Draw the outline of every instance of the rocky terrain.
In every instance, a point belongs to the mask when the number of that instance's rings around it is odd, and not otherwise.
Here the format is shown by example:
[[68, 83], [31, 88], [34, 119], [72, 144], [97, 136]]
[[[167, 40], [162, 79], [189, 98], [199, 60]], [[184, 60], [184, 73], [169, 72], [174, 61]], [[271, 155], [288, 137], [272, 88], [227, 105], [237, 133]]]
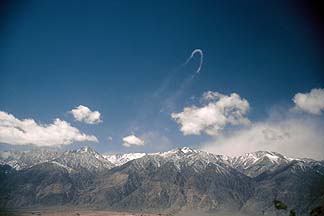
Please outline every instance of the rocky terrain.
[[84, 210], [79, 211], [77, 210], [68, 210], [60, 211], [62, 210], [57, 211], [49, 210], [51, 211], [45, 210], [41, 211], [26, 211], [16, 212], [6, 213], [6, 214], [14, 216], [169, 216], [166, 214], [162, 214], [158, 213], [158, 214], [143, 213], [139, 213], [119, 212], [110, 211]]
[[294, 209], [298, 215], [309, 215], [310, 210], [324, 204], [324, 162], [307, 159], [293, 159], [274, 152], [260, 151], [233, 158], [209, 153], [188, 148], [175, 149], [167, 152], [147, 154], [141, 153], [119, 155], [100, 154], [89, 147], [84, 147], [80, 149], [61, 152], [32, 150], [23, 152], [9, 151], [0, 153], [0, 209], [40, 208], [60, 206], [110, 210], [114, 211], [147, 212], [171, 214], [196, 211], [218, 215], [228, 214], [251, 215], [277, 215], [277, 210], [272, 203], [275, 198], [282, 201], [290, 208], [280, 213], [289, 216], [289, 210]]

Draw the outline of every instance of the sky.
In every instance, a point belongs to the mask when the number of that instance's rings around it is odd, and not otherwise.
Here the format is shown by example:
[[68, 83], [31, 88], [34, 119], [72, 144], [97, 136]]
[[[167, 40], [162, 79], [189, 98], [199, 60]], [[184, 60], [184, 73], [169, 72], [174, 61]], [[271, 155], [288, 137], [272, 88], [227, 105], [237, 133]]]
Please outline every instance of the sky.
[[249, 151], [264, 150], [278, 151], [293, 157], [309, 157], [324, 160], [323, 114], [324, 106], [323, 16], [317, 4], [291, 1], [137, 1], [90, 1], [78, 0], [64, 1], [6, 1], [1, 5], [0, 40], [0, 150], [50, 147], [68, 149], [88, 145], [100, 152], [116, 153], [165, 151], [174, 148], [186, 146], [221, 154], [236, 155]]

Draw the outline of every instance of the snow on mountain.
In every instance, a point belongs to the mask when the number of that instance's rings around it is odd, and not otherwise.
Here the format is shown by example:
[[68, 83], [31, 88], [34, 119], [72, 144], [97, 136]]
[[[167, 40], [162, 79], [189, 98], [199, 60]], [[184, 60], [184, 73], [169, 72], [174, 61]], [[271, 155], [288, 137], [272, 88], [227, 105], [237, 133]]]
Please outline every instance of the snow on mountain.
[[51, 163], [59, 166], [64, 168], [65, 169], [70, 173], [77, 172], [75, 170], [70, 167], [64, 165], [55, 161], [51, 161], [48, 163]]
[[[299, 160], [286, 157], [278, 153], [266, 151], [259, 151], [232, 158], [226, 156], [214, 154], [186, 147], [173, 149], [165, 152], [151, 153], [138, 153], [116, 154], [101, 154], [87, 146], [74, 150], [70, 150], [63, 152], [56, 152], [51, 150], [41, 149], [37, 149], [25, 151], [8, 151], [0, 152], [0, 164], [6, 164], [17, 170], [25, 169], [37, 164], [45, 162], [55, 162], [66, 168], [70, 171], [84, 169], [91, 171], [98, 171], [111, 168], [116, 166], [120, 166], [132, 160], [138, 160], [136, 164], [140, 167], [146, 163], [151, 163], [159, 166], [171, 161], [179, 170], [183, 166], [187, 167], [189, 166], [198, 172], [205, 169], [210, 164], [214, 164], [219, 167], [220, 173], [224, 167], [233, 168], [250, 177], [255, 177], [265, 172], [269, 172], [286, 165], [292, 161]], [[305, 166], [323, 167], [322, 162], [317, 162], [310, 159], [299, 159], [301, 169]], [[324, 172], [321, 168], [319, 172]]]
[[0, 152], [0, 164], [6, 164], [17, 170], [25, 169], [34, 165], [48, 161], [52, 160], [53, 159], [59, 155], [59, 153], [55, 151], [51, 150], [43, 149], [35, 149], [31, 150], [23, 151], [11, 150]]
[[253, 153], [248, 153], [244, 155], [237, 157], [235, 157], [230, 160], [232, 166], [247, 175], [251, 177], [254, 177], [266, 171], [271, 171], [281, 166], [286, 165], [294, 159], [288, 158], [278, 153], [266, 151], [258, 151]]
[[[4, 186], [0, 187], [0, 194], [8, 194], [8, 196], [0, 196], [0, 203], [7, 203], [22, 207], [30, 205], [38, 204], [61, 205], [83, 205], [101, 207], [113, 206], [119, 209], [146, 209], [153, 208], [158, 209], [165, 208], [169, 209], [196, 208], [205, 209], [209, 211], [223, 209], [242, 210], [243, 215], [258, 215], [263, 211], [267, 215], [274, 215], [274, 209], [269, 207], [277, 197], [302, 215], [306, 215], [308, 206], [312, 207], [313, 200], [323, 200], [324, 161], [317, 161], [310, 159], [292, 159], [274, 152], [260, 151], [233, 158], [214, 154], [185, 147], [163, 152], [153, 153], [101, 154], [87, 146], [76, 150], [70, 150], [58, 153], [42, 153], [35, 150], [20, 152], [0, 152], [0, 160], [2, 164], [12, 164], [8, 166], [2, 166], [0, 172]], [[16, 172], [10, 166], [25, 170]]]
[[75, 170], [85, 169], [91, 171], [99, 171], [105, 169], [109, 169], [115, 166], [114, 165], [114, 164], [105, 159], [102, 155], [95, 151], [91, 148], [87, 146], [86, 146], [76, 150], [70, 150], [65, 152], [58, 157], [53, 160], [63, 165], [71, 168]]
[[[155, 161], [155, 163], [159, 164], [163, 162], [173, 161], [178, 168], [182, 165], [194, 166], [197, 169], [206, 167], [210, 163], [217, 164], [221, 163], [234, 168], [240, 171], [249, 176], [253, 177], [258, 175], [266, 171], [271, 171], [281, 166], [286, 165], [292, 161], [299, 159], [294, 159], [286, 157], [280, 154], [275, 152], [263, 151], [259, 151], [251, 153], [236, 157], [230, 157], [222, 155], [218, 155], [186, 147], [169, 150], [165, 152], [149, 153], [138, 153], [116, 154], [103, 154], [102, 156], [116, 166], [119, 166], [136, 159]], [[307, 160], [314, 161], [310, 159], [302, 159], [301, 161]], [[154, 158], [155, 155], [158, 158]]]
[[150, 158], [155, 156], [159, 157], [164, 158], [165, 161], [171, 161], [176, 162], [177, 165], [186, 161], [187, 161], [189, 165], [193, 163], [198, 160], [203, 160], [207, 164], [210, 162], [220, 161], [224, 162], [229, 163], [227, 162], [228, 158], [224, 156], [216, 155], [209, 153], [197, 150], [192, 149], [187, 147], [182, 147], [184, 148], [178, 148], [170, 150], [171, 151], [152, 153], [138, 153], [116, 154], [103, 154], [103, 157], [115, 165], [118, 166], [122, 165], [132, 160], [138, 159], [143, 157], [146, 156], [151, 156]]
[[136, 160], [133, 164], [137, 169], [143, 168], [148, 166], [148, 164], [155, 167], [160, 167], [168, 163], [172, 163], [179, 171], [185, 168], [190, 167], [197, 172], [203, 171], [209, 164], [213, 164], [215, 166], [219, 173], [227, 173], [230, 168], [231, 170], [230, 164], [228, 160], [228, 157], [209, 153], [197, 150], [192, 149], [187, 147], [178, 148], [165, 152], [151, 153]]
[[148, 154], [144, 153], [128, 153], [126, 154], [103, 154], [102, 156], [107, 160], [116, 166], [119, 166], [124, 164], [132, 160], [140, 158]]
[[226, 156], [214, 154], [198, 150], [193, 149], [186, 147], [182, 147], [184, 148], [179, 148], [171, 150], [166, 152], [160, 153], [157, 154], [166, 159], [171, 160], [175, 162], [181, 162], [186, 161], [190, 164], [189, 165], [193, 163], [198, 160], [203, 161], [207, 164], [210, 163], [223, 163], [228, 165], [230, 160], [230, 158]]

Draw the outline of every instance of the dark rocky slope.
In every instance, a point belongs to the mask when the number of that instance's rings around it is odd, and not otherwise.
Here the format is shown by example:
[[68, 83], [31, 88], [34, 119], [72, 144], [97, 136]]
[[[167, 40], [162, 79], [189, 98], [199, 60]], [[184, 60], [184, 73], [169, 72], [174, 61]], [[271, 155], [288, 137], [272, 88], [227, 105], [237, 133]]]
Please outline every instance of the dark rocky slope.
[[281, 200], [296, 211], [298, 215], [307, 215], [311, 209], [323, 204], [324, 190], [324, 165], [322, 161], [306, 160], [293, 160], [276, 153], [261, 152], [236, 158], [229, 158], [189, 149], [177, 149], [164, 153], [150, 154], [128, 162], [120, 166], [115, 166], [88, 147], [80, 150], [68, 151], [49, 161], [37, 163], [25, 169], [17, 170], [8, 165], [0, 165], [0, 202], [1, 208], [43, 207], [58, 206], [74, 206], [85, 208], [94, 208], [120, 210], [145, 211], [163, 211], [172, 212], [196, 210], [207, 212], [220, 212], [233, 211], [249, 215], [276, 215], [272, 200], [277, 199]]

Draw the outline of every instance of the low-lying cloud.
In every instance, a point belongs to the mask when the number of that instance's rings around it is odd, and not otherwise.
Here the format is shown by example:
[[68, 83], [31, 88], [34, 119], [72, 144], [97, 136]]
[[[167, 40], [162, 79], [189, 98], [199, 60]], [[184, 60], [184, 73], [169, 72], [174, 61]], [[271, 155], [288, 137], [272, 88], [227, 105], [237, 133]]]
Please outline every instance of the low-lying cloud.
[[91, 111], [88, 107], [81, 105], [78, 106], [70, 111], [70, 112], [77, 121], [82, 122], [89, 124], [97, 124], [101, 122], [102, 122], [101, 117], [101, 115], [99, 111]]
[[76, 128], [69, 123], [65, 121], [61, 120], [57, 118], [50, 124], [41, 124], [32, 119], [24, 119], [20, 120], [11, 114], [1, 111], [0, 112], [0, 143], [4, 143], [14, 145], [27, 145], [29, 144], [39, 146], [50, 146], [65, 145], [70, 144], [77, 141], [88, 141], [99, 142], [95, 136], [82, 133]]
[[183, 111], [179, 113], [172, 113], [171, 116], [177, 123], [181, 125], [180, 130], [184, 135], [200, 135], [202, 132], [211, 136], [216, 136], [224, 129], [226, 125], [247, 125], [250, 121], [245, 116], [249, 109], [249, 104], [247, 100], [241, 98], [238, 94], [234, 93], [228, 96], [217, 92], [208, 91], [204, 93], [201, 99], [201, 106], [199, 107], [195, 106], [185, 107]]
[[263, 121], [254, 123], [247, 127], [236, 131], [232, 131], [226, 134], [224, 134], [207, 143], [203, 143], [201, 147], [202, 150], [218, 154], [223, 154], [231, 156], [237, 156], [246, 153], [260, 150], [275, 151], [294, 158], [302, 158], [304, 157], [324, 160], [324, 135], [323, 131], [324, 125], [322, 121], [313, 118], [302, 116], [296, 117], [296, 115], [274, 120], [270, 119]]

